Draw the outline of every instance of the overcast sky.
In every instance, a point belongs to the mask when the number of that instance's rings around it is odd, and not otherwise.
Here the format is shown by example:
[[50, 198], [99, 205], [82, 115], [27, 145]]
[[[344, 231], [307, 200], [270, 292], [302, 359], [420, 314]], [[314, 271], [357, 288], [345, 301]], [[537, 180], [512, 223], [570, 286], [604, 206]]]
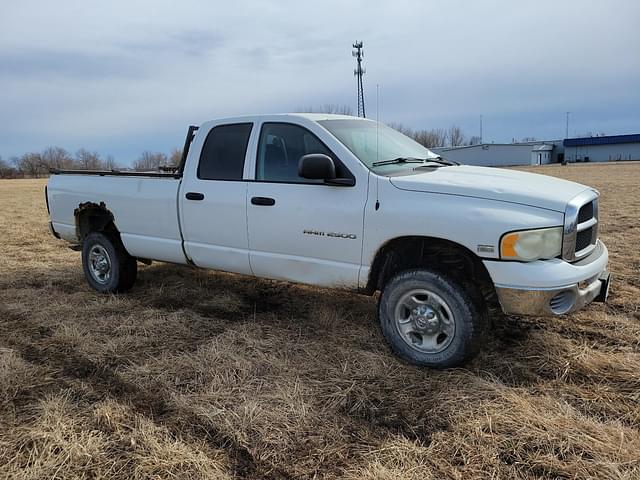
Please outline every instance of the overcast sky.
[[2, 0], [0, 15], [0, 154], [4, 159], [57, 144], [73, 152], [81, 147], [113, 155], [120, 164], [128, 164], [144, 150], [167, 151], [182, 144], [187, 125], [236, 114], [285, 112], [330, 103], [357, 106], [351, 46], [356, 39], [365, 42], [365, 98], [368, 116], [376, 117], [376, 83], [380, 88], [379, 120], [400, 122], [416, 129], [460, 125], [468, 136], [479, 134], [479, 116], [484, 115], [484, 141], [507, 142], [530, 135], [542, 140], [564, 137], [566, 111], [570, 111], [570, 135], [599, 131], [607, 134], [640, 133], [640, 0], [538, 0], [530, 2], [509, 0], [320, 1], [94, 1]]

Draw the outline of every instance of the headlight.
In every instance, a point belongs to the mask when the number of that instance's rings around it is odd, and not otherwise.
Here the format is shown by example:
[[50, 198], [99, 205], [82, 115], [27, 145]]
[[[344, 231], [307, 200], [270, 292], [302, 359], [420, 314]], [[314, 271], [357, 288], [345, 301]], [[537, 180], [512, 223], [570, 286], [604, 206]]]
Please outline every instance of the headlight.
[[560, 255], [562, 246], [563, 228], [561, 227], [548, 228], [522, 231], [507, 233], [502, 237], [500, 246], [501, 258], [511, 260], [531, 261], [539, 259], [546, 259], [553, 258]]

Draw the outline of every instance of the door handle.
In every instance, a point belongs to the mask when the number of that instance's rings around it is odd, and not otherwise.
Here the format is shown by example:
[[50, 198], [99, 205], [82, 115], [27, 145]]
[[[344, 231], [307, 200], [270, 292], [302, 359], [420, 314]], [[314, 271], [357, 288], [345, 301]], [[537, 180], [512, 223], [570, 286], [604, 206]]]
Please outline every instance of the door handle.
[[187, 200], [202, 200], [204, 199], [204, 195], [203, 193], [195, 192], [187, 192], [185, 196]]
[[267, 197], [252, 197], [250, 202], [254, 205], [267, 206], [271, 206], [275, 205], [275, 199]]

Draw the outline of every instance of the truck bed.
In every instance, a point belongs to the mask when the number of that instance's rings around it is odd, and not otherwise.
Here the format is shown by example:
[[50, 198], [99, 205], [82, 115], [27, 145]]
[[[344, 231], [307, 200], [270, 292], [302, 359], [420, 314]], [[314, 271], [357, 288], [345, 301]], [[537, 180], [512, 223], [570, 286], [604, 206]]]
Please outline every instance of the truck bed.
[[113, 215], [124, 246], [132, 256], [159, 260], [176, 263], [187, 263], [182, 247], [182, 239], [179, 225], [177, 196], [181, 178], [173, 174], [138, 172], [60, 171], [50, 177], [48, 191], [52, 225], [55, 231], [64, 239], [72, 242], [77, 241], [75, 211], [81, 204], [92, 203], [98, 205], [103, 204]]

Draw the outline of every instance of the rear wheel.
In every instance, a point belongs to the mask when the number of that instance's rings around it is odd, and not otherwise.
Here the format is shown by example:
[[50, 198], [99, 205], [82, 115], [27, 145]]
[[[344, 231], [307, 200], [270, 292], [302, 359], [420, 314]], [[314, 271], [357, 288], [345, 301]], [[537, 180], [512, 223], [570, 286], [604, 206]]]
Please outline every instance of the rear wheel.
[[85, 277], [90, 286], [101, 293], [110, 293], [123, 292], [129, 290], [135, 282], [137, 275], [137, 261], [127, 253], [119, 238], [114, 235], [101, 232], [92, 232], [84, 239], [82, 253], [82, 260]]
[[439, 273], [421, 269], [402, 272], [392, 278], [385, 287], [380, 298], [379, 315], [383, 334], [394, 352], [402, 358], [413, 364], [438, 368], [446, 368], [460, 365], [472, 358], [479, 350], [486, 325], [486, 309], [476, 304], [468, 291], [449, 278]]

